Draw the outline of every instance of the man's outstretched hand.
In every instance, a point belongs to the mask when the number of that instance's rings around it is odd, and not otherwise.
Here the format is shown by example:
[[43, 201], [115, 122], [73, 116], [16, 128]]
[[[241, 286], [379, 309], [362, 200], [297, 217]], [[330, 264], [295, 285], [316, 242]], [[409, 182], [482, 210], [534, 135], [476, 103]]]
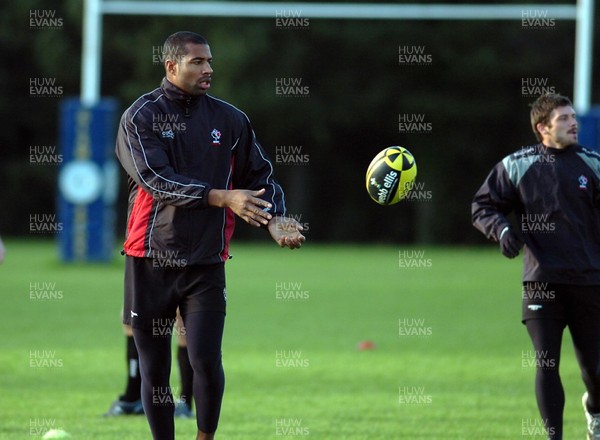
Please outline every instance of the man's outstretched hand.
[[211, 189], [208, 195], [208, 204], [212, 206], [231, 209], [235, 214], [251, 225], [258, 227], [262, 225], [266, 225], [273, 239], [282, 247], [287, 247], [291, 249], [300, 248], [305, 239], [301, 232], [303, 231], [302, 225], [292, 218], [281, 216], [274, 217], [264, 209], [272, 208], [272, 204], [259, 198], [265, 193], [265, 188], [255, 191], [242, 189], [234, 190], [229, 190]]
[[302, 225], [295, 220], [291, 218], [283, 216], [277, 216], [269, 221], [268, 225], [268, 229], [273, 239], [282, 247], [287, 247], [291, 249], [300, 248], [302, 244], [305, 240], [305, 236], [301, 233], [303, 229]]
[[208, 195], [208, 205], [223, 208], [229, 208], [237, 215], [252, 226], [260, 227], [262, 225], [267, 225], [273, 216], [264, 210], [266, 208], [271, 208], [272, 204], [259, 198], [257, 198], [265, 193], [265, 188], [257, 191], [240, 189], [238, 190], [227, 190], [211, 189]]

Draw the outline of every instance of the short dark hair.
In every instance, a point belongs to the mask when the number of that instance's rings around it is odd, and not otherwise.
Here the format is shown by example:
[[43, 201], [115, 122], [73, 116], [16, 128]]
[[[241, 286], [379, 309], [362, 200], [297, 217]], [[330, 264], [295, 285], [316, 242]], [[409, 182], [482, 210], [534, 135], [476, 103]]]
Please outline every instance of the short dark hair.
[[180, 31], [170, 35], [165, 41], [162, 48], [163, 61], [169, 59], [178, 63], [187, 53], [187, 49], [186, 45], [189, 43], [196, 44], [201, 44], [208, 45], [208, 42], [206, 38], [196, 33], [188, 31]]
[[537, 139], [541, 142], [542, 138], [536, 127], [539, 122], [545, 125], [549, 125], [550, 116], [553, 110], [559, 107], [572, 106], [572, 104], [569, 98], [559, 94], [547, 93], [537, 98], [531, 105], [530, 118], [532, 129]]

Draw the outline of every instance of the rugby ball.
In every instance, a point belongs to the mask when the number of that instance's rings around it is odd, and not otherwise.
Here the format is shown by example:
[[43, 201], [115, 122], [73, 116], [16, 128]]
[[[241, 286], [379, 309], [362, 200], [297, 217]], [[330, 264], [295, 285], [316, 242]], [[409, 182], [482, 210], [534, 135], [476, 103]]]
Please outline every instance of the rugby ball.
[[366, 186], [369, 196], [376, 202], [381, 205], [391, 205], [397, 203], [406, 197], [412, 188], [417, 174], [417, 165], [414, 157], [406, 148], [399, 146], [391, 146], [378, 153], [371, 162], [367, 169], [366, 176]]

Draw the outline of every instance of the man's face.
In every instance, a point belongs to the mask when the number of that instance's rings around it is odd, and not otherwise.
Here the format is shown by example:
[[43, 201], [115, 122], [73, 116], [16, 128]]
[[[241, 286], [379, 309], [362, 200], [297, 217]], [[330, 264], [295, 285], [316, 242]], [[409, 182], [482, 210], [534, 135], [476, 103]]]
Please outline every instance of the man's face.
[[186, 46], [187, 50], [187, 54], [176, 62], [169, 60], [166, 61], [167, 75], [167, 79], [184, 91], [192, 95], [201, 95], [206, 94], [210, 86], [213, 71], [211, 67], [212, 57], [209, 46], [204, 44], [198, 44], [188, 43]]
[[556, 148], [564, 148], [577, 143], [578, 137], [578, 126], [574, 109], [570, 106], [564, 106], [554, 109], [550, 115], [548, 126], [541, 123], [537, 125], [538, 129], [541, 134], [544, 145]]

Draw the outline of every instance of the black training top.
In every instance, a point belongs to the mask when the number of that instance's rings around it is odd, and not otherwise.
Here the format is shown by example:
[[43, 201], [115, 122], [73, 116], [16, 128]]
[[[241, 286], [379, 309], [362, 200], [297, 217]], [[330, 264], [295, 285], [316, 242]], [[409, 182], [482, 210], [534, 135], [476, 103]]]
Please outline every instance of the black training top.
[[138, 98], [122, 115], [116, 142], [116, 154], [129, 176], [129, 202], [126, 240], [123, 251], [130, 256], [151, 258], [184, 260], [191, 265], [220, 263], [229, 257], [229, 242], [233, 233], [235, 216], [232, 210], [207, 206], [207, 195], [210, 189], [265, 189], [266, 193], [261, 197], [273, 205], [268, 211], [274, 216], [285, 215], [285, 197], [282, 189], [273, 176], [274, 169], [266, 153], [257, 141], [249, 120], [245, 114], [230, 104], [209, 95], [195, 97], [187, 94], [165, 79], [160, 87]]
[[562, 149], [549, 148], [540, 143], [520, 150], [506, 157], [494, 167], [475, 196], [472, 205], [472, 223], [489, 239], [499, 241], [502, 230], [511, 224], [506, 216], [514, 211], [518, 225], [512, 230], [519, 231], [525, 244], [524, 253], [523, 281], [537, 281], [581, 285], [600, 285], [600, 154], [579, 145], [575, 145]]

